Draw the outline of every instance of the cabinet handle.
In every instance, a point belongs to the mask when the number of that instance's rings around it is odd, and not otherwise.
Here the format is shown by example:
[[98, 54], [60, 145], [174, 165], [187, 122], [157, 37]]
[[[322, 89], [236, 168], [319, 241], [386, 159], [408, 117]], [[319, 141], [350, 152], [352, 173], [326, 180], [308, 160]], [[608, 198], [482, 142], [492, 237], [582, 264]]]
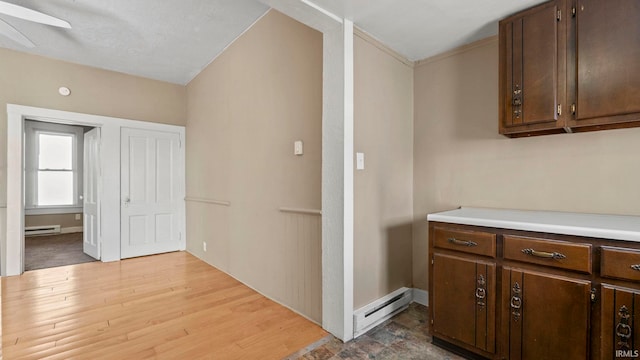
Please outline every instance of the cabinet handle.
[[556, 260], [565, 259], [566, 257], [564, 254], [556, 252], [542, 252], [529, 248], [525, 249], [522, 249], [522, 252], [527, 255], [543, 258], [556, 259]]
[[448, 238], [448, 242], [457, 245], [458, 245], [471, 247], [479, 245], [475, 242], [471, 241], [466, 241], [460, 240], [453, 238]]
[[617, 347], [624, 350], [630, 349], [628, 342], [632, 335], [632, 329], [629, 325], [629, 320], [630, 316], [628, 309], [626, 305], [622, 305], [618, 311], [618, 315], [620, 319], [615, 329], [616, 335], [619, 339]]
[[513, 295], [515, 296], [512, 296], [510, 303], [511, 308], [515, 310], [520, 309], [522, 304], [521, 298], [517, 296]]
[[638, 271], [640, 271], [640, 264], [635, 264], [630, 266], [631, 268], [632, 269]]
[[481, 274], [480, 274], [477, 281], [478, 285], [476, 289], [475, 294], [477, 301], [477, 305], [478, 305], [482, 308], [486, 305], [484, 301], [486, 297], [486, 291], [485, 287], [486, 285], [486, 281], [483, 275]]
[[510, 301], [510, 306], [512, 310], [513, 320], [517, 322], [519, 319], [521, 315], [520, 309], [522, 306], [522, 300], [520, 297], [521, 291], [520, 286], [518, 282], [515, 282], [515, 283], [512, 289], [512, 297]]

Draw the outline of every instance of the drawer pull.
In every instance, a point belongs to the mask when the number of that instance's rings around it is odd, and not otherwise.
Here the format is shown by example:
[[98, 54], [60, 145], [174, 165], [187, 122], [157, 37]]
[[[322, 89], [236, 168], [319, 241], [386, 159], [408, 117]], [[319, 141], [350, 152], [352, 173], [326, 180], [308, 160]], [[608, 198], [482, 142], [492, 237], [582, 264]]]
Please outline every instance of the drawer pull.
[[640, 271], [640, 264], [635, 264], [630, 266], [631, 268], [631, 269], [635, 270]]
[[457, 245], [458, 245], [471, 247], [479, 245], [475, 242], [471, 241], [466, 241], [460, 240], [453, 238], [448, 238], [448, 242]]
[[561, 259], [565, 259], [566, 257], [565, 255], [557, 252], [542, 252], [529, 248], [521, 250], [525, 254], [537, 257], [544, 258], [560, 260]]

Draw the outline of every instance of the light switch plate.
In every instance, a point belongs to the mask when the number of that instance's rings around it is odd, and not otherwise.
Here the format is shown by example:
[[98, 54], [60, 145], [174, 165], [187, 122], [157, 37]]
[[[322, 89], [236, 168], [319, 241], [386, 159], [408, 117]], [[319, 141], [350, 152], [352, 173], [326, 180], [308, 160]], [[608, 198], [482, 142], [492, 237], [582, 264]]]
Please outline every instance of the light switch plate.
[[364, 164], [364, 153], [362, 153], [358, 152], [357, 154], [356, 152], [356, 169], [359, 170], [364, 170], [365, 165]]
[[294, 142], [294, 155], [303, 155], [303, 142], [300, 140]]

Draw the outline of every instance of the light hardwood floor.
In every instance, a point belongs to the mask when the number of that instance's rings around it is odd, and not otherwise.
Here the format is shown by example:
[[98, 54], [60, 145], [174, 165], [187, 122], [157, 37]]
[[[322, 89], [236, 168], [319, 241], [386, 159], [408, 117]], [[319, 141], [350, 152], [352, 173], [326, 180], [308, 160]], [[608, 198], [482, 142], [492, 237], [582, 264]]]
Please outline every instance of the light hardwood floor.
[[2, 352], [5, 359], [101, 359], [281, 359], [326, 336], [326, 332], [318, 326], [250, 289], [234, 279], [184, 251], [107, 263], [96, 262], [28, 272], [21, 276], [2, 278]]

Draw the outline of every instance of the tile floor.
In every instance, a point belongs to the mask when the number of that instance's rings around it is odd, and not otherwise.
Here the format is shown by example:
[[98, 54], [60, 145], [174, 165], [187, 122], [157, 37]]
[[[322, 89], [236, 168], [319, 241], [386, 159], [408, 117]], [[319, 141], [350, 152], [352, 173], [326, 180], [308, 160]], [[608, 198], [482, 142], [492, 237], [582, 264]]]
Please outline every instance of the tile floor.
[[330, 336], [287, 358], [287, 360], [317, 360], [388, 359], [409, 360], [413, 359], [426, 360], [458, 360], [463, 358], [442, 349], [431, 344], [431, 337], [428, 333], [428, 315], [427, 308], [413, 302], [406, 310], [354, 340], [344, 343], [334, 337]]

